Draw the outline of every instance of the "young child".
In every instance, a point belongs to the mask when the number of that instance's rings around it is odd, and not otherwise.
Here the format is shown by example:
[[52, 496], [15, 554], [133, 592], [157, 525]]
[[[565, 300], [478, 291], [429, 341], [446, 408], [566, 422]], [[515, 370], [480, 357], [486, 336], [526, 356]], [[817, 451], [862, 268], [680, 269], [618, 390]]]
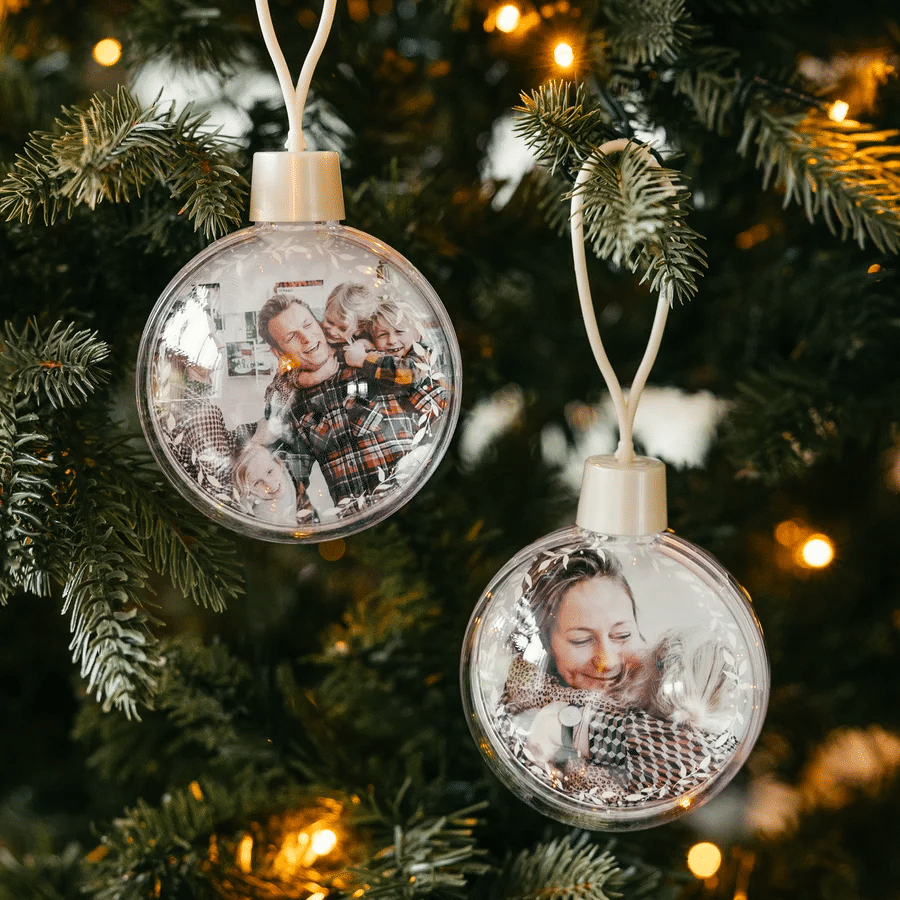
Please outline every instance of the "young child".
[[364, 329], [365, 323], [374, 316], [377, 310], [378, 301], [369, 288], [361, 284], [350, 282], [344, 282], [333, 289], [328, 297], [321, 325], [327, 340], [333, 346], [341, 348], [361, 340], [365, 342], [368, 350], [375, 349]]
[[651, 715], [682, 725], [690, 726], [711, 734], [720, 734], [732, 727], [737, 711], [736, 690], [737, 676], [723, 642], [717, 639], [707, 630], [696, 628], [668, 631], [658, 642], [649, 657], [648, 676], [644, 686], [644, 695], [637, 703]]
[[410, 386], [431, 375], [433, 366], [430, 350], [421, 343], [424, 330], [424, 323], [419, 313], [410, 302], [391, 293], [386, 293], [376, 299], [376, 305], [372, 314], [361, 323], [373, 346], [367, 349], [362, 340], [346, 346], [344, 353], [346, 363], [353, 367], [362, 369], [365, 376], [397, 386]]
[[283, 461], [269, 451], [267, 447], [250, 439], [238, 453], [232, 471], [235, 495], [246, 511], [273, 524], [292, 525], [298, 523], [298, 501], [296, 487]]

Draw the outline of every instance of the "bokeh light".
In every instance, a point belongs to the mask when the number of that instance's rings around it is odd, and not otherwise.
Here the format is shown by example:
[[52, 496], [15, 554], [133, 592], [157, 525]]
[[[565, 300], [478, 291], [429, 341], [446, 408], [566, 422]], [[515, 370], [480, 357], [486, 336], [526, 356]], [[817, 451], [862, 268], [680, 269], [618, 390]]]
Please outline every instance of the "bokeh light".
[[834, 547], [831, 541], [825, 534], [813, 534], [803, 544], [800, 551], [800, 556], [806, 565], [813, 568], [822, 568], [829, 565], [834, 557]]
[[93, 57], [96, 62], [101, 65], [107, 67], [113, 66], [120, 60], [122, 53], [122, 46], [120, 42], [114, 38], [105, 38], [97, 43], [93, 49]]
[[574, 52], [571, 46], [565, 42], [559, 42], [555, 47], [553, 53], [554, 60], [557, 65], [562, 68], [568, 68], [574, 63]]
[[506, 4], [498, 11], [496, 19], [496, 25], [497, 29], [505, 33], [509, 33], [515, 30], [520, 20], [521, 15], [518, 7], [513, 4]]
[[337, 561], [343, 557], [346, 551], [346, 544], [342, 538], [323, 542], [318, 545], [319, 553], [324, 560], [331, 562]]
[[845, 101], [839, 100], [832, 104], [828, 111], [828, 115], [831, 120], [837, 122], [843, 122], [849, 110], [849, 106]]
[[702, 879], [709, 878], [717, 872], [721, 864], [722, 858], [721, 850], [712, 842], [702, 842], [692, 846], [688, 853], [687, 862], [689, 869], [695, 877]]
[[337, 836], [335, 832], [329, 829], [324, 829], [313, 834], [311, 844], [311, 849], [316, 856], [328, 855], [335, 846], [337, 842]]

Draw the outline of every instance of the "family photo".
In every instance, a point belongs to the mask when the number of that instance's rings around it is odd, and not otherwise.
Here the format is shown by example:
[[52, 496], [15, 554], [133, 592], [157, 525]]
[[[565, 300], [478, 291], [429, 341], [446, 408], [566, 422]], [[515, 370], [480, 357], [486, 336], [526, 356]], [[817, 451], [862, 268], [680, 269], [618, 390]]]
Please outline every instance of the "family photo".
[[213, 504], [232, 520], [275, 540], [309, 536], [350, 525], [407, 489], [412, 491], [421, 472], [434, 464], [453, 427], [456, 410], [454, 372], [455, 339], [433, 302], [382, 259], [373, 264], [333, 276], [328, 266], [310, 264], [310, 277], [285, 277], [284, 267], [273, 266], [254, 282], [237, 284], [228, 269], [209, 273], [218, 280], [184, 285], [182, 299], [160, 326], [153, 360], [150, 411], [162, 461], [182, 476], [195, 503]]
[[676, 803], [704, 787], [729, 763], [747, 734], [758, 698], [751, 674], [754, 650], [727, 608], [701, 583], [655, 559], [643, 558], [628, 541], [598, 541], [571, 542], [526, 559], [486, 593], [493, 597], [470, 643], [469, 688], [473, 697], [473, 717], [487, 724], [485, 737], [504, 760], [508, 779], [532, 779], [552, 794], [586, 808], [622, 810], [657, 803]]

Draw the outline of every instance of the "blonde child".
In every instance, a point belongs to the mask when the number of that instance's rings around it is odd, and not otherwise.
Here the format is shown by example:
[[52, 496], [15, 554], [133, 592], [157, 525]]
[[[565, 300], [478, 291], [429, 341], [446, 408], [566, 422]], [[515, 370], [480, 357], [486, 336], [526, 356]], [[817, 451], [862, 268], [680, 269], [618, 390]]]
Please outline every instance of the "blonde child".
[[391, 293], [380, 295], [374, 313], [362, 323], [367, 337], [372, 341], [372, 348], [366, 349], [362, 340], [345, 348], [345, 360], [348, 365], [362, 369], [365, 376], [400, 386], [412, 385], [431, 374], [432, 368], [431, 351], [421, 343], [424, 331], [424, 323], [417, 309], [408, 301]]
[[322, 328], [329, 343], [336, 347], [342, 347], [361, 340], [367, 345], [367, 349], [375, 349], [365, 332], [365, 324], [377, 313], [378, 299], [369, 288], [361, 284], [350, 282], [345, 282], [340, 284], [331, 291], [327, 300], [322, 321]]
[[298, 504], [297, 489], [283, 461], [273, 454], [263, 444], [250, 440], [237, 454], [232, 473], [235, 496], [246, 511], [273, 524], [295, 525], [298, 520]]

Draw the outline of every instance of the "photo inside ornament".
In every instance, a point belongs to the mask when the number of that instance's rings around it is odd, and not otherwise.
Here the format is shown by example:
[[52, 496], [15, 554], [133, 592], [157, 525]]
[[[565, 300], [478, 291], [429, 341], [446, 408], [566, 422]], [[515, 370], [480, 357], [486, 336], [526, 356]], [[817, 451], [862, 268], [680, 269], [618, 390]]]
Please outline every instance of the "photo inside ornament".
[[424, 277], [402, 256], [370, 236], [336, 224], [258, 224], [217, 241], [184, 268], [161, 296], [146, 327], [138, 359], [137, 394], [143, 428], [157, 460], [178, 490], [205, 513], [242, 534], [274, 541], [313, 542], [348, 535], [378, 522], [407, 502], [422, 486], [443, 457], [458, 417], [461, 366], [456, 338], [444, 307]]
[[642, 538], [605, 537], [574, 527], [556, 532], [518, 554], [490, 583], [473, 614], [465, 641], [461, 671], [463, 699], [471, 731], [487, 762], [511, 791], [542, 812], [566, 823], [598, 830], [630, 830], [657, 825], [688, 812], [716, 795], [741, 767], [758, 736], [768, 700], [769, 672], [761, 632], [745, 593], [710, 555], [669, 532]]

